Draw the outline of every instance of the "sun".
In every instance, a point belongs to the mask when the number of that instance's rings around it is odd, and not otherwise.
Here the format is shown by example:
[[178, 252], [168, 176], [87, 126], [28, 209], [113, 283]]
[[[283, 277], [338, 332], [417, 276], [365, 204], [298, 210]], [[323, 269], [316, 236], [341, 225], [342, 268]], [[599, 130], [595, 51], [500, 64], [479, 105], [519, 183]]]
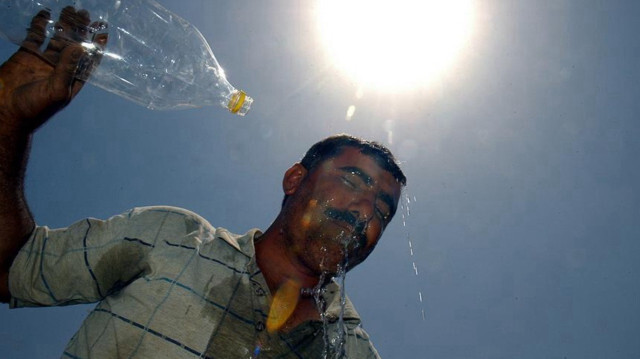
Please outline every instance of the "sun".
[[385, 91], [403, 91], [427, 86], [434, 80], [455, 60], [456, 56], [468, 41], [472, 31], [474, 7], [473, 0], [317, 0], [315, 11], [319, 33], [333, 63], [360, 86]]

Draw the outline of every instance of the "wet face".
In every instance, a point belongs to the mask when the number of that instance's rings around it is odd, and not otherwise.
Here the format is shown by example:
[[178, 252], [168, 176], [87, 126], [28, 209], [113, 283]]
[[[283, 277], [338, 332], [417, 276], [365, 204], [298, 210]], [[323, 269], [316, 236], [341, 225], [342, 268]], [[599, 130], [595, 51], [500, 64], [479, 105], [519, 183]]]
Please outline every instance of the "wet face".
[[320, 164], [293, 186], [287, 187], [287, 176], [284, 183], [285, 192], [290, 195], [283, 212], [286, 216], [285, 227], [288, 249], [307, 269], [317, 276], [324, 271], [334, 275], [341, 267], [348, 270], [365, 260], [372, 251], [379, 240], [384, 229], [391, 219], [397, 206], [402, 186], [394, 179], [393, 175], [379, 166], [372, 157], [363, 154], [356, 148], [346, 147], [341, 154]]

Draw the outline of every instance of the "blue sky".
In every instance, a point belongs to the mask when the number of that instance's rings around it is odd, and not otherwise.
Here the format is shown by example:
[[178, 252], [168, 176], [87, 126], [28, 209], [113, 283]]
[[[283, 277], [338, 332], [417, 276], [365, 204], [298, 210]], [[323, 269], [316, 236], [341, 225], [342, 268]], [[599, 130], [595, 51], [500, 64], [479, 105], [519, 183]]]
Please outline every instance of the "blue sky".
[[[213, 224], [237, 232], [267, 227], [280, 209], [282, 174], [312, 143], [329, 134], [346, 132], [387, 143], [402, 162], [409, 184], [410, 211], [399, 213], [371, 258], [347, 276], [347, 290], [383, 358], [637, 358], [640, 354], [640, 290], [636, 282], [640, 272], [640, 170], [634, 159], [640, 151], [640, 80], [640, 24], [637, 20], [640, 3], [588, 1], [485, 1], [478, 5], [475, 35], [436, 86], [400, 94], [385, 94], [365, 90], [361, 99], [355, 97], [357, 86], [329, 65], [313, 24], [311, 2], [165, 1], [160, 3], [194, 23], [207, 38], [231, 82], [255, 97], [253, 109], [242, 119], [217, 108], [159, 112], [146, 109], [94, 87], [85, 88], [73, 104], [36, 134], [27, 179], [27, 195], [37, 222], [52, 227], [65, 226], [87, 216], [105, 218], [135, 206], [158, 204], [181, 206], [198, 212]], [[0, 308], [0, 352], [3, 358], [56, 358], [91, 306], [14, 310]], [[0, 43], [0, 53], [5, 59], [16, 46]], [[351, 121], [345, 121], [346, 109], [353, 104], [357, 109]]]

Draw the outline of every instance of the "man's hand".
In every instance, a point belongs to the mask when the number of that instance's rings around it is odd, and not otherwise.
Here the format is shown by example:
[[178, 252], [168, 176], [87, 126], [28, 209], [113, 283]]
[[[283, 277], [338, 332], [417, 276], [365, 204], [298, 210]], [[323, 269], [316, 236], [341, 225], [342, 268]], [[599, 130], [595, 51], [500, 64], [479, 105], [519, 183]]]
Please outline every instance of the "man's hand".
[[105, 47], [107, 39], [106, 34], [96, 34], [97, 30], [105, 26], [101, 23], [90, 24], [89, 12], [82, 10], [76, 11], [73, 7], [67, 7], [62, 10], [59, 20], [55, 26], [55, 33], [44, 50], [40, 50], [44, 42], [47, 24], [51, 22], [50, 13], [44, 10], [39, 12], [32, 20], [27, 36], [19, 50], [0, 67], [0, 130], [5, 135], [10, 135], [16, 131], [28, 134], [32, 132], [45, 122], [54, 114], [66, 106], [84, 85], [84, 81], [78, 79], [78, 70], [82, 70], [81, 78], [86, 79], [91, 70], [98, 64], [101, 51], [94, 51]]
[[[83, 10], [77, 11], [72, 7], [68, 7], [63, 10], [55, 27], [56, 33], [49, 41], [45, 49], [40, 50], [46, 38], [45, 33], [47, 25], [50, 21], [50, 14], [46, 11], [42, 11], [33, 18], [27, 36], [20, 49], [0, 67], [0, 302], [6, 302], [10, 298], [8, 279], [10, 267], [17, 253], [27, 240], [35, 225], [24, 196], [24, 175], [28, 157], [31, 137], [33, 132], [53, 115], [67, 105], [84, 85], [84, 81], [100, 60], [101, 49], [106, 44], [107, 38], [106, 34], [96, 33], [106, 25], [99, 23], [90, 24], [89, 13]], [[92, 36], [92, 42], [86, 42], [88, 37]]]

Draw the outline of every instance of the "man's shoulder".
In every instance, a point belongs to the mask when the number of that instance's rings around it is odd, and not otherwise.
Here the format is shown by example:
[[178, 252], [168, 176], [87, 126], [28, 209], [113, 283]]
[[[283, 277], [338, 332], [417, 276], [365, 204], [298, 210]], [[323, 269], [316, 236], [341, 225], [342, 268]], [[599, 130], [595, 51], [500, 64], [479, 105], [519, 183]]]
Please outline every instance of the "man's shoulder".
[[195, 212], [184, 208], [164, 205], [157, 205], [153, 206], [135, 207], [119, 216], [127, 216], [129, 220], [137, 222], [146, 222], [148, 221], [155, 222], [159, 221], [164, 224], [171, 224], [180, 223], [186, 225], [186, 230], [194, 230], [198, 228], [201, 230], [205, 229], [211, 232], [215, 232], [215, 228], [206, 219]]
[[208, 223], [205, 219], [195, 212], [188, 209], [183, 208], [174, 206], [164, 205], [155, 205], [151, 206], [145, 206], [135, 207], [125, 213], [132, 217], [134, 216], [149, 215], [166, 215], [168, 214], [197, 219], [204, 222]]
[[222, 227], [215, 227], [206, 219], [194, 211], [179, 207], [163, 205], [136, 207], [124, 214], [138, 222], [154, 221], [153, 222], [161, 221], [170, 227], [178, 226], [183, 228], [188, 233], [197, 233], [200, 241], [203, 245], [215, 243], [214, 239], [219, 239], [238, 250], [248, 255], [253, 254], [253, 238], [256, 234], [261, 233], [259, 229], [252, 229], [243, 234], [236, 234]]

